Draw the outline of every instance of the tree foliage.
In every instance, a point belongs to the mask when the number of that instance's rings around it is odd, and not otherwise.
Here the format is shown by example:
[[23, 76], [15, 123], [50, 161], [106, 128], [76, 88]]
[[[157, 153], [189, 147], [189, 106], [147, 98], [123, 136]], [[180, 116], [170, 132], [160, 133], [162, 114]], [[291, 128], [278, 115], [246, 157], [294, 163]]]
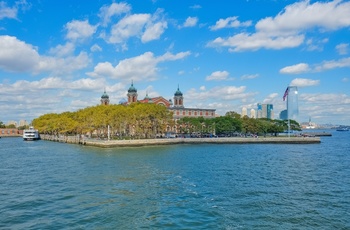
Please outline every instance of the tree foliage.
[[[95, 135], [99, 137], [107, 137], [108, 133], [108, 126], [112, 137], [117, 138], [153, 138], [168, 131], [185, 134], [217, 134], [222, 135], [245, 134], [258, 134], [265, 135], [269, 133], [275, 135], [288, 129], [288, 121], [250, 118], [246, 116], [242, 117], [238, 114], [234, 112], [228, 112], [223, 116], [207, 119], [200, 117], [195, 118], [191, 117], [185, 117], [175, 121], [173, 119], [173, 114], [164, 106], [153, 104], [134, 103], [128, 106], [122, 105], [101, 105], [85, 108], [74, 112], [52, 113], [43, 115], [33, 120], [33, 125], [43, 134], [51, 134], [56, 135], [61, 134], [65, 135], [86, 134]], [[290, 120], [289, 124], [291, 130], [301, 130], [300, 125], [296, 121]]]
[[[221, 135], [246, 134], [262, 134], [260, 135], [272, 134], [276, 135], [288, 129], [288, 120], [274, 120], [263, 118], [257, 119], [246, 116], [241, 117], [238, 113], [234, 112], [227, 112], [225, 116], [218, 117], [210, 119], [204, 119], [203, 117], [195, 118], [190, 118], [186, 117], [179, 120], [177, 124], [180, 124], [180, 132], [183, 133], [198, 132], [199, 129], [204, 131], [201, 133], [209, 132]], [[290, 129], [295, 130], [302, 131], [299, 123], [293, 120], [290, 120]], [[208, 127], [203, 130], [203, 128]]]
[[94, 134], [100, 137], [107, 136], [109, 125], [112, 136], [121, 137], [132, 136], [138, 138], [153, 137], [159, 132], [163, 132], [166, 126], [172, 122], [172, 113], [165, 107], [160, 105], [150, 104], [135, 103], [129, 106], [119, 105], [108, 105], [110, 106], [100, 105], [86, 108], [73, 112], [65, 112], [60, 114], [52, 113], [43, 115], [33, 120], [33, 125], [42, 133], [58, 135], [59, 134], [71, 135], [78, 134]]

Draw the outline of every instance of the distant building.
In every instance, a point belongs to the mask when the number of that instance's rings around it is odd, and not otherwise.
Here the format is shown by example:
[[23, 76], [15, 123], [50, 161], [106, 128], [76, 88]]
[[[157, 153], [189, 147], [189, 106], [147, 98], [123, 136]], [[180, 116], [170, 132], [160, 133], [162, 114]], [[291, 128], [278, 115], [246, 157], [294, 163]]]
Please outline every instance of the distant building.
[[241, 117], [247, 116], [247, 108], [245, 107], [242, 108]]
[[287, 120], [288, 118], [288, 114], [287, 110], [284, 110], [280, 112], [280, 119], [283, 120]]
[[273, 105], [271, 104], [264, 104], [258, 103], [257, 108], [257, 118], [263, 118], [274, 119]]
[[250, 112], [250, 118], [256, 118], [256, 113], [255, 109], [251, 109]]
[[104, 90], [104, 92], [101, 97], [101, 101], [100, 99], [101, 103], [101, 105], [109, 105], [109, 101], [110, 102], [108, 94], [107, 95], [106, 90]]
[[143, 100], [138, 100], [137, 90], [134, 86], [132, 82], [127, 94], [128, 99], [126, 104], [129, 104], [137, 102], [144, 103], [152, 103], [164, 106], [173, 112], [173, 119], [179, 119], [185, 117], [198, 117], [211, 118], [215, 118], [215, 109], [190, 108], [184, 108], [184, 99], [183, 95], [178, 86], [177, 90], [174, 94], [173, 101], [170, 99], [168, 100], [161, 96], [152, 98], [148, 96], [148, 92]]
[[17, 128], [0, 128], [0, 137], [2, 136], [4, 137], [19, 136], [22, 134], [22, 130], [18, 130]]
[[29, 125], [27, 121], [25, 120], [20, 120], [19, 123], [19, 127], [26, 126], [28, 126]]
[[284, 102], [286, 98], [287, 100], [287, 119], [291, 119], [297, 121], [298, 119], [299, 112], [298, 105], [298, 91], [297, 86], [288, 86], [284, 94], [283, 98]]
[[8, 121], [6, 125], [6, 126], [13, 125], [16, 127], [18, 127], [18, 123], [16, 121], [10, 120], [12, 121]]

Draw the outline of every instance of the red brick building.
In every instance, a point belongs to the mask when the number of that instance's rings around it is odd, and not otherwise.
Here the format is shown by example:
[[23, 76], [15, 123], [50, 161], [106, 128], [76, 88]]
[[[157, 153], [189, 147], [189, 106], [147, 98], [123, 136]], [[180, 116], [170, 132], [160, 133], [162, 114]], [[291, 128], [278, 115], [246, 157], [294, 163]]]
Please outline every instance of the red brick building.
[[23, 130], [19, 130], [16, 128], [0, 128], [0, 137], [6, 137], [21, 136], [23, 134]]

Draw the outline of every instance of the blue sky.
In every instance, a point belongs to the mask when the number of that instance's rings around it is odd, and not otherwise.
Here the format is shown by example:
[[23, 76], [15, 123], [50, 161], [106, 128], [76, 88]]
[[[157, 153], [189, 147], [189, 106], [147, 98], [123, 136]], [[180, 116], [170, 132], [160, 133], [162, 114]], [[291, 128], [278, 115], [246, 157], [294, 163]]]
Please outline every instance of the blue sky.
[[138, 91], [139, 99], [143, 99], [147, 92], [150, 97], [161, 96], [167, 99], [172, 98], [178, 86], [184, 95], [184, 107], [216, 109], [218, 114], [223, 115], [229, 110], [241, 113], [242, 107], [257, 109], [257, 103], [273, 103], [275, 118], [286, 106], [282, 98], [287, 85], [299, 86], [299, 122], [308, 121], [310, 116], [315, 123], [350, 124], [350, 2], [338, 0], [330, 1], [250, 0], [186, 0], [173, 2], [165, 0], [93, 1], [64, 0], [60, 1], [32, 0], [0, 1], [0, 121], [18, 120], [23, 119], [29, 121], [45, 113], [72, 111], [98, 104], [105, 88], [113, 104], [125, 98], [132, 80]]

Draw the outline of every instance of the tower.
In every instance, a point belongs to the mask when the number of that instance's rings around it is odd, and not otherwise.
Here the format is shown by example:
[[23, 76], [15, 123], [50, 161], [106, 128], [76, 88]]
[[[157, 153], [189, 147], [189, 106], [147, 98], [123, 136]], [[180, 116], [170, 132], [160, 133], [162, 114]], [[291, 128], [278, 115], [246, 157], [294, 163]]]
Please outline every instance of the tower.
[[184, 107], [183, 104], [183, 95], [181, 91], [179, 89], [179, 85], [178, 88], [174, 95], [174, 107], [184, 108], [182, 107]]
[[128, 95], [127, 93], [128, 101], [129, 105], [130, 103], [137, 102], [137, 98], [138, 94], [137, 93], [137, 89], [133, 86], [133, 82], [132, 81], [130, 88], [128, 90]]
[[102, 96], [101, 95], [101, 99], [100, 102], [101, 100], [101, 105], [109, 105], [109, 97], [107, 93], [106, 94], [106, 90], [104, 90], [104, 92]]
[[287, 118], [289, 119], [296, 120], [297, 122], [298, 118], [299, 111], [298, 106], [298, 91], [297, 86], [288, 86], [287, 90], [286, 94], [287, 92], [286, 98], [287, 96]]

